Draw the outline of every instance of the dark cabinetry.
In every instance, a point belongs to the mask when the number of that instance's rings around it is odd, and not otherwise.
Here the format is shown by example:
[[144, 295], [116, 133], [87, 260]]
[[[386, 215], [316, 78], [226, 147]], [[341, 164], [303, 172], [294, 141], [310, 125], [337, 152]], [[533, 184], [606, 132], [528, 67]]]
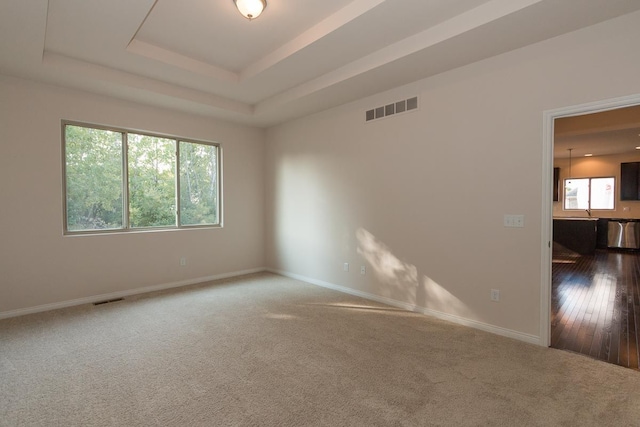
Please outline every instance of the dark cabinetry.
[[558, 167], [554, 167], [553, 170], [553, 201], [559, 201], [559, 188], [560, 168]]
[[594, 218], [553, 218], [553, 240], [566, 248], [583, 255], [591, 254], [595, 253], [597, 242], [597, 220]]
[[620, 200], [640, 200], [640, 162], [630, 162], [626, 163], [621, 163], [620, 196]]
[[599, 248], [608, 248], [608, 228], [609, 218], [599, 218], [597, 221], [597, 242], [596, 246]]

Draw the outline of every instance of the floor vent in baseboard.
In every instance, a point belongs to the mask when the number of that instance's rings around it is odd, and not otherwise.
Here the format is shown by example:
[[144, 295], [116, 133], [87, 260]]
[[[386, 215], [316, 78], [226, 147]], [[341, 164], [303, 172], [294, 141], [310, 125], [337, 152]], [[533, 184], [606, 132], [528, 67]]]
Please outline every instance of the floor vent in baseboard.
[[382, 106], [372, 109], [365, 111], [365, 121], [367, 122], [386, 117], [418, 109], [418, 96], [411, 98]]
[[95, 302], [92, 304], [95, 306], [111, 303], [115, 302], [122, 301], [125, 299], [123, 298], [115, 298], [117, 299], [112, 299], [103, 301]]

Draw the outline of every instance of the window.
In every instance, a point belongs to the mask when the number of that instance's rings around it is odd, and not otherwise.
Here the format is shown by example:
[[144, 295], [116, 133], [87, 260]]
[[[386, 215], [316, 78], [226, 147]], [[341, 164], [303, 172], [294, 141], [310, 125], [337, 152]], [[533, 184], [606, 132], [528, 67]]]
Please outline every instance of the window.
[[160, 228], [175, 228], [199, 226], [216, 226], [220, 224], [220, 147], [215, 144], [91, 126], [73, 123], [63, 123], [63, 139], [65, 195], [65, 229], [67, 233]]
[[564, 209], [567, 210], [613, 210], [615, 197], [615, 179], [611, 177], [603, 178], [572, 178], [564, 180]]

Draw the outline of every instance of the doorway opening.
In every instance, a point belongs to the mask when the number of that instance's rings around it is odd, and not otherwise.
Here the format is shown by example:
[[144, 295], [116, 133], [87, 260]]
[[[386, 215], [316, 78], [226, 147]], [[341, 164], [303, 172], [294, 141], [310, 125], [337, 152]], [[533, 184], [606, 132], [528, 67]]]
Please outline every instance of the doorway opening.
[[[582, 354], [587, 356], [638, 370], [640, 358], [640, 95], [622, 98], [546, 112], [544, 118], [545, 186], [543, 208], [543, 283], [541, 295], [541, 344]], [[628, 171], [635, 165], [635, 171]]]

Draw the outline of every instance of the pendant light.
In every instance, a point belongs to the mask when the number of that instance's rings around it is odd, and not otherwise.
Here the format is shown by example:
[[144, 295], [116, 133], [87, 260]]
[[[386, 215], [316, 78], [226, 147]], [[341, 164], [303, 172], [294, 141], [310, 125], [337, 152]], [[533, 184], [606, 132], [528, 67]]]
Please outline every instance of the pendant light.
[[233, 0], [237, 8], [242, 15], [246, 18], [252, 20], [258, 17], [263, 11], [266, 8], [267, 4], [266, 0]]
[[570, 148], [568, 149], [569, 153], [569, 177], [572, 177], [571, 166], [572, 168], [572, 152], [573, 148]]

